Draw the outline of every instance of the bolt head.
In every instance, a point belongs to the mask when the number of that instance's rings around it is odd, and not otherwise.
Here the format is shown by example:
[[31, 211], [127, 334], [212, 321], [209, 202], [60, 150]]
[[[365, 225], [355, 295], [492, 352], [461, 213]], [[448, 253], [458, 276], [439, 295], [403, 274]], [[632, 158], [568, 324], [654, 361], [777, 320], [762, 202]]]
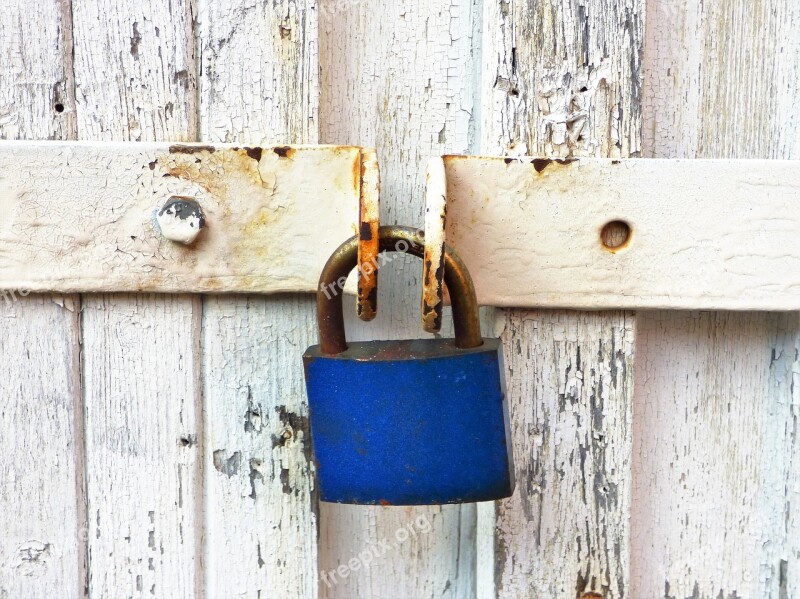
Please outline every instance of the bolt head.
[[164, 237], [174, 242], [189, 245], [193, 243], [205, 226], [205, 216], [199, 204], [194, 198], [183, 196], [171, 196], [157, 213], [156, 219]]

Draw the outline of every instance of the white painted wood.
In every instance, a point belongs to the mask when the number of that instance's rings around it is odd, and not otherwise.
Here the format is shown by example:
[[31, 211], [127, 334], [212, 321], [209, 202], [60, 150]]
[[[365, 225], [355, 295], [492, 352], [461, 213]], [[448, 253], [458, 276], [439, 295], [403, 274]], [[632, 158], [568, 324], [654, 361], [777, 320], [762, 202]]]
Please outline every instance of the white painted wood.
[[777, 599], [796, 596], [798, 587], [796, 570], [800, 548], [800, 532], [796, 506], [800, 496], [800, 459], [796, 429], [800, 400], [796, 386], [799, 374], [800, 318], [799, 314], [679, 313], [657, 312], [640, 315], [637, 342], [634, 515], [632, 544], [633, 596], [761, 597]]
[[[632, 381], [634, 317], [618, 312], [587, 315], [580, 312], [507, 311], [504, 352], [512, 365], [508, 372], [509, 398], [519, 415], [512, 425], [517, 473], [517, 495], [498, 504], [493, 549], [478, 556], [478, 578], [483, 598], [491, 580], [496, 598], [539, 597], [578, 597], [594, 591], [606, 599], [629, 596], [630, 451], [630, 424], [633, 395]], [[481, 152], [486, 154], [611, 157], [635, 156], [640, 148], [641, 115], [640, 96], [644, 1], [639, 0], [582, 2], [566, 1], [484, 3], [483, 20]], [[542, 264], [531, 262], [524, 278], [530, 278]], [[562, 367], [545, 377], [556, 357]], [[483, 538], [478, 545], [484, 551], [489, 543]], [[537, 361], [542, 352], [552, 360]], [[538, 426], [526, 427], [519, 418]]]
[[[382, 179], [381, 223], [422, 226], [424, 210], [425, 166], [429, 158], [448, 152], [468, 153], [474, 138], [478, 107], [474, 91], [477, 65], [474, 42], [478, 37], [477, 3], [470, 0], [441, 1], [353, 1], [320, 2], [321, 140], [326, 143], [348, 143], [352, 140], [377, 147]], [[366, 569], [359, 569], [329, 588], [323, 581], [319, 587], [325, 599], [351, 599], [355, 597], [472, 599], [474, 595], [474, 561], [475, 507], [373, 508], [322, 504], [321, 508], [320, 575], [333, 570], [385, 538], [391, 542], [399, 530], [424, 517], [432, 530], [397, 545]], [[348, 334], [355, 339], [421, 337], [420, 308], [422, 263], [416, 259], [398, 258], [380, 272], [378, 317], [367, 325], [356, 320], [351, 303], [345, 304]]]
[[316, 143], [318, 137], [319, 67], [316, 0], [282, 0], [268, 4], [247, 0], [243, 2], [231, 0], [197, 0], [197, 44], [199, 55], [201, 139], [208, 142], [287, 143]]
[[74, 139], [74, 95], [70, 48], [72, 31], [69, 4], [58, 0], [47, 0], [32, 4], [24, 0], [4, 0], [0, 17], [0, 73], [3, 83], [0, 87], [0, 139]]
[[79, 138], [97, 141], [192, 141], [196, 139], [197, 117], [195, 106], [196, 80], [193, 38], [193, 1], [183, 0], [165, 3], [156, 1], [70, 0], [74, 34], [74, 65]]
[[316, 341], [316, 314], [303, 295], [266, 300], [258, 296], [226, 298], [214, 295], [205, 299], [203, 334], [204, 399], [207, 407], [206, 431], [206, 593], [208, 597], [246, 597], [315, 598], [317, 586], [316, 520], [316, 499], [312, 481], [310, 441], [302, 362], [293, 359]]
[[[635, 308], [783, 310], [800, 309], [800, 161], [621, 160], [582, 159], [565, 164], [527, 158], [505, 162], [502, 158], [447, 157], [448, 203], [447, 238], [470, 268], [481, 304], [499, 306], [546, 306], [596, 309]], [[605, 225], [621, 219], [630, 226], [630, 241], [617, 249], [605, 247], [601, 233]]]
[[500, 575], [496, 592], [501, 597], [537, 596], [550, 597], [580, 596], [586, 591], [597, 591], [605, 597], [620, 597], [628, 595], [628, 549], [626, 536], [630, 506], [630, 445], [631, 427], [630, 400], [633, 384], [634, 315], [630, 313], [549, 313], [514, 311], [507, 316], [507, 327], [503, 335], [512, 425], [516, 433], [514, 454], [517, 476], [517, 491], [511, 499], [498, 502], [495, 563]]
[[[206, 446], [205, 451], [205, 510], [204, 577], [207, 597], [285, 598], [317, 599], [317, 568], [318, 510], [314, 489], [301, 354], [315, 338], [313, 295], [283, 298], [241, 297], [203, 299]], [[200, 50], [200, 138], [207, 142], [228, 141], [243, 143], [316, 143], [318, 139], [318, 38], [315, 0], [269, 3], [199, 0], [197, 46]], [[318, 220], [330, 229], [302, 239], [302, 253], [324, 245], [325, 234], [338, 239], [324, 250], [325, 258], [313, 258], [308, 269], [316, 277], [329, 253], [356, 229], [344, 234], [320, 211]], [[352, 169], [352, 188], [357, 187], [361, 172]], [[356, 192], [352, 215], [358, 219], [358, 196]], [[242, 465], [233, 468], [239, 454]]]
[[[360, 149], [351, 147], [295, 147], [237, 148], [229, 146], [150, 144], [73, 144], [0, 142], [0, 284], [3, 288], [69, 291], [116, 291], [203, 292], [207, 291], [314, 292], [324, 262], [341, 241], [357, 232], [360, 186]], [[188, 247], [165, 238], [156, 222], [156, 213], [174, 196], [195, 197], [206, 215], [207, 226], [196, 243]]]
[[85, 580], [82, 546], [87, 537], [80, 509], [83, 476], [78, 323], [78, 307], [72, 297], [7, 295], [0, 294], [0, 397], [0, 443], [2, 450], [0, 461], [0, 510], [6, 515], [0, 524], [0, 598], [45, 597], [58, 588], [60, 597], [81, 598]]
[[[79, 297], [31, 295], [24, 288], [0, 292], [0, 455], [0, 548], [0, 598], [43, 597], [57, 591], [65, 599], [81, 598], [86, 581], [86, 533], [84, 505], [82, 421], [79, 356]], [[67, 4], [53, 0], [32, 4], [22, 1], [4, 2], [0, 17], [0, 139], [74, 138], [74, 99], [71, 78], [69, 45], [71, 26]]]
[[[193, 597], [201, 593], [202, 493], [202, 422], [199, 348], [201, 304], [199, 298], [184, 296], [146, 296], [92, 295], [83, 297], [83, 373], [85, 408], [89, 579], [86, 593], [91, 597]], [[72, 0], [78, 135], [83, 139], [120, 141], [190, 140], [196, 137], [196, 112], [191, 0], [167, 3]], [[119, 179], [110, 178], [107, 188], [115, 189]], [[135, 170], [134, 175], [150, 169]]]
[[[701, 599], [740, 597], [787, 599], [800, 594], [800, 531], [797, 516], [800, 499], [797, 426], [798, 418], [800, 319], [796, 313], [784, 314], [640, 313], [634, 428], [634, 509], [632, 515], [632, 596], [694, 597]], [[798, 121], [789, 107], [797, 104], [800, 63], [800, 7], [793, 1], [772, 0], [744, 6], [736, 2], [648, 2], [648, 36], [645, 57], [645, 155], [652, 156], [716, 158], [800, 159]], [[796, 209], [777, 216], [795, 215]]]
[[199, 452], [202, 445], [199, 343], [200, 298], [143, 294], [139, 295], [104, 295], [85, 300], [83, 311], [83, 364], [86, 417], [89, 565], [89, 596], [94, 597], [125, 596], [196, 596], [199, 591], [199, 545], [202, 534]]

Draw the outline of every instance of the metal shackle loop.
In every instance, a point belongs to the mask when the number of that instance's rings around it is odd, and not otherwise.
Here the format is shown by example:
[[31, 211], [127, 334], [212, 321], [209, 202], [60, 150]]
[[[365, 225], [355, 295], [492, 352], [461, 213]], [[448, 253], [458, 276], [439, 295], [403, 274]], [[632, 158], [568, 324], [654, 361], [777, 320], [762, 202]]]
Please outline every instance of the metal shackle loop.
[[[346, 241], [336, 249], [327, 262], [321, 274], [317, 296], [317, 312], [321, 352], [330, 356], [347, 350], [343, 316], [342, 293], [339, 282], [342, 277], [346, 278], [357, 265], [358, 237], [354, 236]], [[483, 342], [481, 335], [476, 294], [471, 277], [463, 261], [450, 247], [445, 245], [445, 266], [444, 279], [452, 302], [456, 346], [463, 349], [481, 346]], [[413, 228], [400, 226], [382, 226], [379, 230], [380, 252], [401, 251], [422, 258], [424, 254], [424, 240], [421, 234]], [[403, 244], [408, 247], [404, 251], [398, 248]]]

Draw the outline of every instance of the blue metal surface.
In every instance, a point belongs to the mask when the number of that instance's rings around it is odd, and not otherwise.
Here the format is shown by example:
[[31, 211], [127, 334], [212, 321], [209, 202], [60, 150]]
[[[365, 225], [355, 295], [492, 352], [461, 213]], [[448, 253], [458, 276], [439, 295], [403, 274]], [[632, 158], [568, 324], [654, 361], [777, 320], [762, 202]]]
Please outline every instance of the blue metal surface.
[[442, 504], [495, 500], [512, 494], [514, 483], [501, 347], [498, 339], [486, 339], [483, 346], [472, 349], [456, 349], [452, 339], [352, 343], [346, 352], [333, 356], [321, 355], [318, 345], [309, 349], [304, 356], [312, 435], [321, 499], [328, 502], [392, 505]]

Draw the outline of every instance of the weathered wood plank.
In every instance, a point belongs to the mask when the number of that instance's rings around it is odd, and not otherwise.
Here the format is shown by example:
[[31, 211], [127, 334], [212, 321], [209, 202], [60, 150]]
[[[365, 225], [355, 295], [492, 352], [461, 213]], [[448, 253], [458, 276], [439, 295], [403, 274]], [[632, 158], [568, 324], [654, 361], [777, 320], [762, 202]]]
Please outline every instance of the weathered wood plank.
[[85, 578], [83, 546], [87, 538], [81, 509], [83, 478], [78, 319], [79, 309], [72, 297], [28, 296], [0, 294], [0, 364], [0, 443], [2, 447], [0, 458], [0, 508], [6, 516], [0, 524], [0, 597], [46, 597], [59, 588], [59, 595], [68, 598], [82, 597]]
[[[507, 162], [500, 158], [447, 157], [448, 204], [447, 239], [470, 267], [480, 302], [485, 305], [526, 307], [543, 306], [595, 309], [632, 308], [788, 310], [800, 308], [800, 161], [615, 160], [583, 159], [565, 164], [527, 158]], [[607, 224], [622, 221], [629, 227], [628, 240], [617, 247], [608, 247], [602, 231]]]
[[800, 544], [795, 506], [800, 470], [794, 422], [798, 416], [798, 395], [790, 389], [800, 370], [798, 359], [800, 317], [796, 314], [673, 313], [641, 313], [638, 327], [635, 428], [635, 471], [632, 567], [633, 596], [762, 597], [775, 599], [796, 596], [797, 578], [795, 572]]
[[[0, 141], [0, 165], [7, 164], [0, 187], [0, 288], [70, 291], [156, 291], [160, 292], [247, 291], [268, 292], [315, 291], [319, 274], [327, 257], [342, 241], [357, 231], [360, 184], [358, 147], [247, 147], [153, 144], [21, 144]], [[187, 246], [166, 239], [156, 221], [157, 212], [175, 195], [196, 198], [206, 216], [206, 227], [194, 244]]]
[[[518, 491], [516, 497], [496, 504], [495, 544], [478, 558], [481, 590], [494, 589], [488, 597], [576, 596], [595, 591], [607, 599], [629, 596], [630, 437], [605, 428], [612, 423], [624, 430], [630, 421], [633, 398], [632, 372], [635, 319], [621, 312], [591, 314], [538, 311], [529, 326], [520, 324], [534, 317], [531, 313], [511, 311], [506, 315], [505, 351], [517, 368], [508, 371], [511, 399], [520, 417], [541, 416], [542, 447], [538, 447], [530, 429], [521, 425], [513, 428]], [[640, 98], [644, 0], [547, 1], [532, 4], [519, 2], [485, 3], [483, 18], [481, 152], [558, 157], [635, 157], [640, 150], [641, 122]], [[537, 369], [548, 363], [534, 358], [543, 351], [559, 359], [563, 372], [544, 380]], [[619, 385], [606, 393], [591, 392], [585, 381], [598, 381], [594, 388], [601, 392], [614, 377]], [[560, 416], [574, 389], [581, 389], [572, 412]], [[529, 264], [528, 277], [544, 264]], [[576, 374], [575, 381], [568, 380], [567, 367]], [[493, 516], [485, 507], [480, 521]], [[557, 423], [547, 422], [546, 415], [554, 415]], [[625, 372], [609, 373], [624, 364]], [[553, 448], [548, 456], [544, 439]], [[561, 445], [561, 434], [570, 439]]]
[[[329, 144], [358, 139], [360, 143], [377, 146], [382, 182], [381, 223], [422, 226], [427, 159], [448, 152], [468, 153], [475, 136], [477, 102], [474, 91], [477, 65], [472, 43], [481, 37], [475, 2], [468, 0], [442, 1], [369, 0], [357, 2], [325, 2], [320, 4], [321, 92], [321, 140]], [[473, 599], [475, 592], [475, 507], [373, 508], [321, 504], [320, 575], [329, 577], [320, 584], [321, 595], [329, 599], [350, 599], [354, 597]], [[422, 263], [399, 257], [380, 270], [378, 316], [370, 325], [356, 321], [350, 302], [346, 306], [348, 334], [355, 339], [421, 337], [420, 308]], [[359, 566], [359, 554], [373, 546], [382, 553], [366, 569]], [[409, 526], [418, 533], [400, 543], [397, 538]], [[341, 566], [345, 574], [332, 583], [330, 573]], [[391, 548], [381, 549], [384, 538]]]
[[[87, 491], [87, 508], [89, 523], [89, 582], [87, 592], [90, 597], [131, 596], [195, 597], [201, 593], [202, 492], [202, 420], [199, 348], [201, 300], [184, 296], [136, 296], [92, 295], [83, 297], [83, 340]], [[78, 133], [81, 139], [122, 141], [191, 140], [196, 137], [196, 116], [192, 0], [131, 2], [72, 0]], [[118, 181], [109, 177], [108, 189], [115, 189]], [[150, 170], [142, 164], [134, 176]], [[125, 254], [111, 252], [118, 260]]]
[[87, 475], [88, 487], [89, 593], [90, 597], [126, 596], [197, 596], [199, 570], [198, 549], [202, 531], [199, 455], [201, 434], [199, 336], [200, 299], [181, 296], [138, 295], [103, 295], [85, 299], [83, 310], [83, 360], [86, 412]]
[[290, 1], [286, 0], [269, 4], [248, 0], [244, 2], [197, 0], [198, 43], [200, 76], [200, 105], [201, 137], [206, 142], [291, 143], [315, 143], [318, 137], [319, 73], [317, 18], [317, 2], [313, 0]]
[[58, 0], [49, 0], [32, 4], [23, 0], [4, 1], [0, 21], [0, 75], [4, 84], [0, 87], [0, 139], [34, 140], [39, 139], [75, 139], [74, 103], [74, 85], [72, 79], [71, 41], [72, 31], [69, 4]]
[[[800, 319], [796, 313], [784, 314], [641, 313], [636, 380], [637, 384], [634, 426], [634, 496], [638, 498], [632, 514], [632, 596], [694, 597], [701, 599], [729, 597], [789, 598], [800, 594], [800, 539], [798, 517], [800, 475], [798, 435]], [[774, 0], [746, 5], [731, 1], [700, 3], [687, 0], [679, 2], [648, 1], [645, 96], [645, 155], [663, 157], [800, 159], [799, 123], [789, 107], [797, 104], [800, 67], [800, 6], [790, 0]], [[790, 279], [794, 271], [782, 266], [781, 274]], [[793, 217], [797, 209], [777, 215]]]
[[517, 477], [517, 493], [498, 507], [496, 565], [501, 574], [498, 596], [580, 597], [585, 591], [596, 591], [604, 597], [620, 597], [628, 595], [628, 541], [619, 531], [627, 531], [630, 505], [630, 401], [633, 384], [634, 315], [630, 313], [549, 313], [514, 311], [508, 315], [505, 340], [511, 419], [517, 435], [514, 446]]
[[[0, 445], [0, 513], [8, 515], [0, 520], [0, 597], [43, 597], [57, 589], [64, 599], [82, 598], [86, 580], [86, 536], [84, 502], [81, 382], [78, 345], [80, 337], [78, 296], [30, 296], [24, 288], [0, 292]], [[0, 13], [0, 139], [67, 139], [75, 137], [73, 92], [70, 48], [71, 26], [68, 4], [54, 0], [32, 4], [20, 0], [5, 2]]]
[[74, 29], [74, 66], [79, 138], [97, 141], [195, 141], [197, 128], [195, 56], [193, 38], [193, 0], [182, 0], [166, 3], [154, 1], [71, 0]]
[[[317, 599], [317, 566], [318, 510], [314, 487], [301, 355], [314, 337], [314, 296], [284, 298], [242, 297], [204, 299], [203, 312], [204, 346], [206, 447], [205, 452], [206, 521], [204, 556], [206, 594], [210, 596], [269, 597]], [[227, 141], [243, 143], [316, 143], [318, 138], [318, 38], [315, 0], [271, 3], [199, 0], [197, 46], [200, 50], [200, 138], [206, 142]], [[309, 256], [308, 271], [315, 281], [328, 254], [353, 231], [343, 234], [336, 221], [319, 212], [319, 223], [328, 228], [302, 238], [298, 249]], [[358, 219], [358, 193], [354, 194], [351, 216]], [[352, 182], [359, 182], [360, 169], [354, 169]], [[232, 466], [240, 458], [240, 468]]]
[[207, 495], [206, 522], [206, 591], [209, 596], [308, 598], [316, 597], [316, 498], [312, 485], [309, 431], [302, 363], [291, 358], [300, 355], [316, 338], [316, 315], [302, 295], [268, 300], [256, 296], [226, 298], [218, 296], [205, 298], [203, 334], [204, 397], [208, 414], [205, 431], [208, 450], [206, 466]]

